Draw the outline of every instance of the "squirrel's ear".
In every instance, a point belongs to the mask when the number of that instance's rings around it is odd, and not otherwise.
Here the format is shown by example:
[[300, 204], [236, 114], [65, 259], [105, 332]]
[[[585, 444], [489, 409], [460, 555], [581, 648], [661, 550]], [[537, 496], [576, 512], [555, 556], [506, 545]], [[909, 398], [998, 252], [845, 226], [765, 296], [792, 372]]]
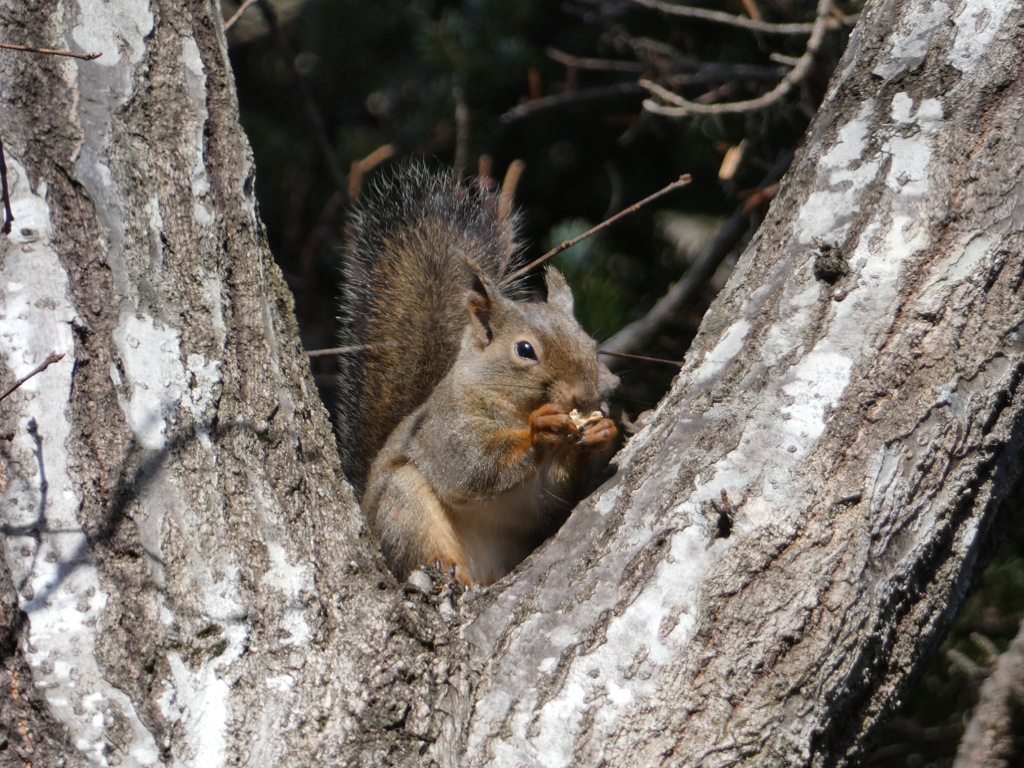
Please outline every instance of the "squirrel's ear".
[[556, 268], [548, 267], [545, 276], [545, 283], [547, 294], [547, 303], [561, 309], [571, 316], [573, 312], [573, 299], [571, 290], [562, 274]]
[[480, 347], [485, 347], [490, 343], [493, 337], [492, 327], [494, 306], [494, 298], [498, 289], [474, 262], [468, 261], [471, 272], [471, 286], [467, 296], [467, 307], [469, 312], [470, 324], [474, 337]]

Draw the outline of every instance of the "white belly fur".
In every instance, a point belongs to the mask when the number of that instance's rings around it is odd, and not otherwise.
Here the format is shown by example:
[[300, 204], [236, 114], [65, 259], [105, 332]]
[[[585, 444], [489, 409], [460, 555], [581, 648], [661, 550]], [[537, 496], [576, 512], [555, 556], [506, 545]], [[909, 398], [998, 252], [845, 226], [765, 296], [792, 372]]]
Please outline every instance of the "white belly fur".
[[508, 572], [527, 556], [535, 544], [538, 533], [546, 524], [542, 500], [548, 489], [542, 489], [547, 472], [534, 474], [530, 480], [494, 498], [453, 506], [453, 511], [473, 578], [484, 583], [490, 583]]

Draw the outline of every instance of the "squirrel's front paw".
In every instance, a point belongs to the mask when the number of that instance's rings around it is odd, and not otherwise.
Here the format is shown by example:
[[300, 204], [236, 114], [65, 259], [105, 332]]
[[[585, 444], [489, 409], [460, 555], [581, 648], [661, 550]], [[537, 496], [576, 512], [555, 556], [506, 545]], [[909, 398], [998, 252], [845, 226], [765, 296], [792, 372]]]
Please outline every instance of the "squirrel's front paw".
[[571, 437], [577, 437], [579, 432], [569, 414], [561, 407], [553, 403], [546, 403], [530, 413], [529, 421], [532, 443], [539, 444], [556, 445]]
[[617, 429], [613, 421], [608, 418], [602, 418], [596, 421], [588, 422], [583, 426], [579, 443], [580, 447], [589, 450], [602, 450], [608, 447], [617, 435]]
[[467, 568], [450, 556], [436, 553], [427, 558], [427, 564], [432, 567], [437, 568], [443, 576], [449, 577], [452, 581], [456, 582], [466, 589], [477, 584], [472, 578]]

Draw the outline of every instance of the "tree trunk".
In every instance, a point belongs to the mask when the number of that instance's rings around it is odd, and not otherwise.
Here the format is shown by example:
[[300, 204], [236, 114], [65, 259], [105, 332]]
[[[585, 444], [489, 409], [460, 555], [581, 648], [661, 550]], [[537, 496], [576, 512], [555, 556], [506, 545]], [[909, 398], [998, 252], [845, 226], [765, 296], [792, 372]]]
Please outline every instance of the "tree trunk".
[[252, 162], [240, 128], [216, 3], [8, 3], [0, 10], [6, 41], [104, 52], [93, 62], [1, 52], [4, 139], [15, 207], [14, 233], [0, 245], [2, 380], [13, 382], [54, 350], [67, 354], [1, 403], [7, 484], [1, 507], [5, 536], [0, 601], [5, 623], [0, 758], [14, 765], [488, 765], [835, 765], [861, 754], [871, 731], [952, 617], [999, 508], [1020, 486], [1024, 165], [1024, 9], [1002, 0], [876, 0], [864, 13], [823, 105], [766, 221], [710, 312], [674, 387], [651, 420], [616, 459], [617, 473], [510, 579], [460, 602], [397, 588], [381, 565], [341, 476], [330, 430], [298, 345], [291, 304], [254, 212]]
[[269, 253], [255, 209], [252, 159], [242, 131], [216, 2], [23, 3], [18, 0], [2, 8], [5, 41], [103, 53], [95, 62], [1, 51], [4, 138], [16, 221], [2, 252], [4, 382], [27, 372], [53, 349], [66, 355], [2, 403], [4, 428], [17, 434], [4, 449], [9, 481], [2, 507], [7, 576], [4, 580], [6, 749], [14, 764], [67, 765], [268, 765], [285, 752], [298, 756], [319, 741], [342, 744], [360, 730], [352, 714], [389, 624], [378, 559], [366, 544], [353, 498], [341, 478], [331, 430], [299, 346], [291, 298]]

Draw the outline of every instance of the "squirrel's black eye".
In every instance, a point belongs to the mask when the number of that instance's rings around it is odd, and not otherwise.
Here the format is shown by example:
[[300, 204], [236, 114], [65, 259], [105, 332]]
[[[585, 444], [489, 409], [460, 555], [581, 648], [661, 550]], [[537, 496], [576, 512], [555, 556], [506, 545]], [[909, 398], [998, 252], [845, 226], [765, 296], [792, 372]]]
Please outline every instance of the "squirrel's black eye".
[[530, 342], [524, 340], [516, 343], [515, 348], [516, 354], [521, 358], [531, 360], [538, 360], [534, 348]]

